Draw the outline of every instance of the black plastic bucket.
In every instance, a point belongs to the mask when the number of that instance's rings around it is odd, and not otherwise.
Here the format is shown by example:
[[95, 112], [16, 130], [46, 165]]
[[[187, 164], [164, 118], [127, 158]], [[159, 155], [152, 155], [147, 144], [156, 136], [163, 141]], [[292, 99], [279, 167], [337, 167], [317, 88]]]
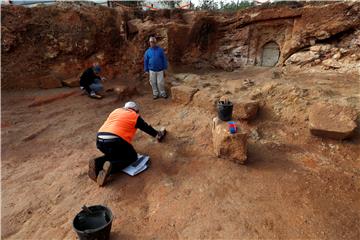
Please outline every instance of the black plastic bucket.
[[100, 205], [95, 205], [87, 208], [90, 210], [83, 210], [78, 213], [75, 217], [73, 221], [73, 227], [77, 234], [80, 240], [108, 240], [110, 236], [111, 227], [112, 225], [113, 217], [112, 213], [110, 209], [104, 206]]
[[217, 105], [218, 115], [219, 119], [221, 119], [223, 121], [228, 121], [232, 119], [233, 104], [229, 101], [230, 102], [223, 102], [219, 101]]

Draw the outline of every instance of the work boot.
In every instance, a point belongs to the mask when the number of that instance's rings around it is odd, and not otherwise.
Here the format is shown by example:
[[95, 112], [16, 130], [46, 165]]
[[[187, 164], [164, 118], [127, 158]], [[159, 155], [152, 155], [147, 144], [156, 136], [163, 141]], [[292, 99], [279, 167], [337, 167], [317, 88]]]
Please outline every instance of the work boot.
[[96, 93], [92, 91], [90, 94], [90, 97], [93, 98], [97, 99], [101, 99], [103, 97], [101, 95], [97, 94]]
[[88, 174], [89, 178], [96, 182], [97, 181], [96, 166], [96, 158], [94, 159], [89, 160], [89, 165]]
[[106, 161], [103, 166], [103, 170], [100, 171], [97, 177], [97, 183], [99, 186], [103, 186], [105, 183], [107, 179], [110, 174], [112, 165], [111, 164], [109, 161]]

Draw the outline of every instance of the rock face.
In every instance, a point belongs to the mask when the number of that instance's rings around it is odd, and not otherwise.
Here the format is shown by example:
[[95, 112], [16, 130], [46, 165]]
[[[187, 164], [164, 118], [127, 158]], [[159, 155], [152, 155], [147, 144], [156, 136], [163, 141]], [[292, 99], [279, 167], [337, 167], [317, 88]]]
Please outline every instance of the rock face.
[[[91, 5], [80, 5], [76, 2], [60, 2], [53, 5], [29, 8], [20, 6], [2, 6], [1, 46], [2, 88], [39, 87], [39, 77], [50, 75], [56, 70], [57, 81], [61, 81], [77, 76], [95, 61], [103, 65], [103, 73], [106, 77], [122, 75], [133, 76], [142, 71], [144, 51], [148, 48], [148, 37], [155, 35], [158, 39], [158, 44], [165, 49], [171, 67], [178, 65], [191, 65], [195, 67], [216, 67], [225, 70], [232, 70], [247, 65], [280, 66], [285, 63], [298, 65], [311, 64], [334, 57], [335, 61], [340, 61], [341, 69], [346, 68], [353, 69], [357, 67], [356, 58], [349, 57], [360, 51], [360, 3], [352, 2], [339, 2], [328, 4], [299, 3], [296, 7], [287, 4], [260, 8], [256, 7], [245, 9], [231, 15], [218, 12], [176, 10], [142, 11], [121, 6], [114, 8]], [[326, 53], [335, 46], [343, 49], [340, 56], [335, 52]], [[324, 62], [326, 68], [339, 68], [337, 64]], [[329, 42], [329, 46], [319, 43], [322, 41]], [[309, 52], [297, 54], [309, 48]]]
[[80, 85], [80, 83], [79, 78], [75, 77], [73, 78], [67, 79], [62, 81], [62, 83], [64, 86], [71, 87], [79, 87]]
[[172, 100], [179, 103], [186, 104], [187, 104], [192, 100], [193, 96], [198, 90], [197, 88], [193, 88], [188, 86], [176, 86], [171, 88]]
[[[114, 9], [103, 7], [87, 5], [79, 6], [80, 3], [68, 3], [59, 3], [49, 6], [40, 7], [7, 6], [1, 9], [3, 20], [2, 29], [3, 37], [1, 45], [7, 45], [2, 52], [3, 57], [1, 61], [3, 69], [6, 69], [5, 80], [2, 84], [2, 87], [9, 88], [16, 88], [23, 87], [23, 83], [19, 81], [26, 78], [28, 82], [36, 82], [30, 87], [41, 87], [37, 80], [39, 76], [44, 76], [53, 74], [53, 69], [56, 68], [60, 70], [55, 76], [60, 75], [64, 76], [56, 79], [61, 85], [61, 81], [77, 76], [95, 61], [99, 62], [103, 67], [109, 61], [118, 63], [121, 55], [113, 53], [120, 50], [124, 42], [123, 25], [121, 25], [122, 13], [117, 13]], [[105, 75], [108, 75], [105, 67], [103, 68]]]
[[305, 52], [299, 52], [294, 54], [286, 60], [285, 64], [287, 65], [292, 64], [304, 65], [305, 64], [315, 60], [319, 58], [321, 56], [317, 53], [312, 51], [309, 51]]
[[318, 44], [310, 47], [310, 51], [317, 53], [325, 53], [331, 50], [331, 45], [329, 44]]
[[[270, 52], [270, 57], [279, 55], [277, 65], [281, 65], [292, 55], [323, 40], [335, 40], [334, 42], [329, 41], [333, 46], [337, 45], [339, 38], [351, 36], [350, 39], [356, 39], [355, 29], [360, 29], [360, 4], [358, 3], [349, 5], [344, 3], [320, 5], [316, 6], [301, 3], [295, 7], [288, 6], [280, 9], [272, 8], [264, 9], [255, 14], [250, 8], [239, 12], [231, 20], [227, 19], [221, 26], [220, 30], [224, 32], [223, 38], [219, 38], [219, 48], [215, 55], [214, 63], [221, 62], [223, 67], [230, 68], [236, 68], [243, 65], [263, 65], [266, 48], [270, 44], [274, 46]], [[300, 64], [303, 60], [306, 62], [315, 60], [320, 56], [316, 53], [302, 53], [294, 57], [286, 63], [290, 65], [292, 61], [296, 64]], [[352, 48], [345, 40], [340, 43], [347, 49]], [[359, 48], [355, 46], [352, 51]]]
[[247, 158], [247, 142], [248, 134], [240, 131], [232, 135], [229, 131], [227, 122], [223, 122], [217, 118], [213, 118], [213, 125], [212, 132], [213, 140], [214, 152], [217, 157], [230, 160], [236, 163], [244, 164]]
[[309, 125], [310, 131], [313, 135], [340, 140], [345, 139], [352, 136], [356, 128], [356, 112], [350, 108], [337, 105], [333, 104], [323, 103], [319, 103], [312, 106], [309, 110]]
[[241, 119], [250, 120], [255, 118], [257, 114], [259, 107], [259, 101], [249, 100], [243, 99], [245, 100], [235, 100], [233, 103], [233, 118], [236, 119], [240, 120]]
[[127, 22], [128, 32], [131, 34], [137, 33], [139, 30], [138, 25], [142, 24], [142, 21], [139, 19], [134, 19], [132, 20], [131, 20]]
[[53, 77], [51, 76], [47, 76], [39, 78], [39, 87], [45, 89], [57, 88], [62, 86], [61, 82]]
[[334, 68], [341, 68], [341, 66], [339, 62], [338, 62], [334, 59], [327, 59], [323, 61], [322, 64], [327, 67]]

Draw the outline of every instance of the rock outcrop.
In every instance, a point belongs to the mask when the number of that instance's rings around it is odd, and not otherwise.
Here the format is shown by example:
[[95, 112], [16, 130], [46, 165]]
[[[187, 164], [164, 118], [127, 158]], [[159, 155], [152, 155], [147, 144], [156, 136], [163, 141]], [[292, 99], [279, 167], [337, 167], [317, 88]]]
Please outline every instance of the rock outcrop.
[[235, 100], [233, 103], [233, 118], [238, 120], [242, 119], [246, 120], [250, 120], [255, 118], [258, 112], [259, 106], [259, 102], [257, 101], [245, 99], [241, 99], [239, 100]]
[[215, 155], [220, 158], [227, 159], [240, 164], [244, 164], [247, 158], [247, 141], [248, 135], [240, 130], [240, 131], [232, 135], [229, 131], [227, 122], [224, 122], [215, 117], [213, 120], [213, 126], [212, 130], [214, 150]]
[[186, 104], [187, 104], [192, 100], [193, 96], [198, 90], [197, 88], [193, 88], [188, 86], [176, 86], [171, 88], [172, 100], [179, 103]]
[[351, 137], [354, 133], [357, 125], [355, 121], [357, 116], [355, 111], [347, 107], [340, 106], [335, 104], [319, 103], [312, 106], [309, 110], [309, 127], [311, 133], [317, 136], [341, 140]]
[[62, 81], [62, 84], [67, 87], [79, 87], [80, 85], [80, 81], [78, 77], [72, 77], [74, 78], [70, 78]]
[[354, 71], [359, 64], [360, 40], [360, 2], [340, 2], [325, 4], [300, 3], [296, 5], [286, 4], [281, 6], [257, 7], [246, 9], [233, 14], [226, 14], [219, 12], [213, 12], [178, 10], [142, 11], [121, 6], [114, 8], [85, 4], [64, 2], [51, 5], [28, 8], [20, 6], [2, 6], [1, 46], [2, 50], [2, 88], [40, 87], [39, 78], [54, 79], [58, 82], [77, 76], [87, 67], [95, 61], [103, 65], [103, 73], [110, 79], [120, 75], [133, 76], [143, 71], [143, 54], [146, 49], [149, 36], [157, 36], [159, 44], [167, 53], [171, 68], [179, 64], [192, 66], [196, 68], [215, 67], [230, 71], [245, 65], [281, 66], [285, 63], [292, 65], [322, 66], [326, 69], [342, 69]]

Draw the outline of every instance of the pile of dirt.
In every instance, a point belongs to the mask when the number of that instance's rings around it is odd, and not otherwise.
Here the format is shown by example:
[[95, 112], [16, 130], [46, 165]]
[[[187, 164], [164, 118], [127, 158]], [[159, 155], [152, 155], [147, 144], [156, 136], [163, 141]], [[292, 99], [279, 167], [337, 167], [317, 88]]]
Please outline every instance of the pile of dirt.
[[[133, 80], [140, 79], [139, 75], [142, 71], [143, 58], [149, 36], [157, 36], [161, 46], [166, 50], [171, 67], [175, 68], [179, 65], [191, 65], [199, 68], [213, 67], [231, 71], [246, 65], [261, 65], [268, 66], [275, 65], [308, 66], [320, 65], [327, 69], [337, 69], [343, 71], [355, 71], [359, 61], [360, 4], [353, 2], [295, 6], [289, 4], [265, 8], [252, 8], [232, 14], [181, 10], [140, 11], [121, 6], [115, 8], [77, 3], [58, 3], [54, 5], [29, 8], [18, 6], [1, 6], [2, 24], [1, 28], [2, 38], [2, 88], [27, 88], [34, 87], [51, 88], [61, 86], [61, 81], [78, 76], [84, 68], [96, 61], [101, 63], [108, 78], [120, 81], [125, 78]], [[327, 50], [322, 51], [324, 43]]]

